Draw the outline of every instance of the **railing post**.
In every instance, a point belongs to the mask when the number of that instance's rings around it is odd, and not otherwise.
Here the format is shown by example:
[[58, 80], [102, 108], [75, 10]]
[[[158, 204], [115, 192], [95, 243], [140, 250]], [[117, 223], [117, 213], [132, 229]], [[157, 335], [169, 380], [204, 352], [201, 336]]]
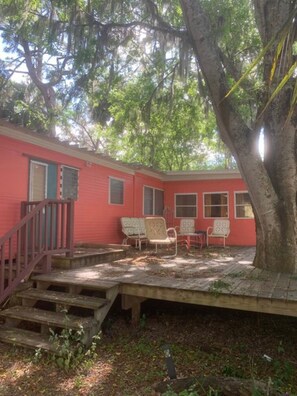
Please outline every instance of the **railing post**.
[[[21, 203], [20, 218], [21, 219], [22, 219], [26, 216], [27, 208], [27, 202], [22, 201]], [[22, 232], [20, 232], [21, 238], [21, 252], [23, 255], [23, 253], [25, 249], [25, 234]]]
[[22, 201], [21, 204], [21, 209], [20, 218], [23, 219], [21, 218], [25, 217], [26, 213], [26, 202]]
[[73, 257], [74, 253], [74, 200], [72, 199], [68, 201], [67, 208], [67, 226], [66, 224], [67, 230], [67, 234], [66, 232], [67, 239], [66, 244], [67, 242], [67, 248], [69, 249], [69, 253], [65, 254], [69, 257]]
[[[51, 270], [51, 255], [60, 252], [66, 253], [68, 257], [73, 257], [74, 253], [74, 200], [65, 200], [63, 201], [47, 199], [41, 202], [21, 202], [21, 221], [4, 235], [0, 240], [0, 304], [10, 294], [21, 280], [30, 275], [35, 266], [41, 262], [43, 271], [48, 272]], [[61, 247], [58, 239], [61, 238]], [[61, 204], [63, 209], [58, 206]]]

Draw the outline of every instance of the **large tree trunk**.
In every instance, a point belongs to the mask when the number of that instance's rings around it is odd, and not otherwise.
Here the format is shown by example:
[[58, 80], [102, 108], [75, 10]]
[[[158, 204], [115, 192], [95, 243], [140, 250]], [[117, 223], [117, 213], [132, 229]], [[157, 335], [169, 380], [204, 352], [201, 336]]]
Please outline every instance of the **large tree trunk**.
[[[206, 82], [215, 112], [221, 137], [234, 155], [242, 175], [248, 187], [254, 210], [256, 222], [257, 244], [256, 255], [254, 261], [255, 266], [275, 271], [295, 273], [297, 269], [297, 220], [296, 199], [297, 169], [296, 154], [297, 140], [296, 136], [297, 114], [297, 108], [293, 110], [292, 118], [288, 118], [294, 81], [286, 86], [269, 107], [264, 116], [261, 126], [264, 131], [268, 149], [264, 163], [260, 157], [258, 149], [258, 141], [260, 128], [250, 129], [241, 118], [239, 110], [230, 97], [226, 95], [230, 89], [227, 82], [226, 71], [221, 62], [220, 50], [213, 37], [209, 21], [199, 1], [195, 0], [180, 0], [188, 32], [200, 67]], [[288, 19], [291, 9], [288, 1], [267, 0], [258, 0], [256, 6], [257, 20], [261, 25], [258, 30], [266, 36], [262, 46], [274, 36], [279, 29]], [[268, 80], [273, 58], [273, 50], [265, 56], [264, 63], [263, 82], [266, 89], [261, 106], [271, 93]], [[270, 8], [270, 13], [266, 14], [268, 4]], [[277, 22], [274, 21], [277, 14]]]

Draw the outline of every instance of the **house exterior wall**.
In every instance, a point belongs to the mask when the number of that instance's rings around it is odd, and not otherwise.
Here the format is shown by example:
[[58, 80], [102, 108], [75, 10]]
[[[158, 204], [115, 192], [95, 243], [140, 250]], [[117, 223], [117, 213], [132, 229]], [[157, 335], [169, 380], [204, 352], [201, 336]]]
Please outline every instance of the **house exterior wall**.
[[[217, 180], [180, 180], [164, 181], [161, 174], [148, 170], [140, 170], [134, 171], [132, 168], [110, 164], [103, 160], [103, 165], [93, 157], [95, 162], [83, 159], [88, 157], [68, 148], [64, 150], [62, 144], [56, 143], [47, 145], [38, 138], [31, 134], [32, 142], [27, 140], [18, 138], [10, 138], [10, 130], [8, 135], [0, 134], [0, 237], [17, 224], [20, 219], [20, 202], [29, 200], [29, 186], [30, 160], [34, 160], [57, 165], [57, 198], [60, 198], [60, 181], [61, 167], [64, 165], [78, 169], [78, 198], [75, 202], [75, 227], [74, 234], [75, 242], [112, 243], [120, 243], [123, 238], [119, 219], [124, 216], [131, 217], [144, 217], [144, 186], [164, 191], [164, 205], [172, 214], [175, 210], [174, 199], [176, 193], [196, 193], [198, 197], [198, 214], [196, 220], [196, 229], [205, 230], [213, 223], [213, 219], [206, 219], [203, 215], [203, 192], [228, 192], [229, 200], [229, 217], [231, 224], [231, 232], [226, 244], [233, 245], [255, 245], [255, 227], [253, 219], [236, 219], [234, 211], [234, 192], [248, 190], [241, 178], [223, 179], [221, 175]], [[111, 177], [123, 181], [124, 191], [123, 204], [110, 204], [109, 199], [109, 186]], [[168, 225], [179, 225], [180, 219], [172, 216]], [[14, 129], [12, 127], [11, 136], [13, 136]]]
[[[228, 192], [228, 205], [230, 225], [230, 234], [226, 242], [227, 245], [252, 246], [256, 244], [255, 229], [255, 224], [254, 219], [241, 219], [235, 218], [234, 195], [235, 192], [240, 192], [247, 191], [246, 186], [242, 179], [236, 179], [212, 180], [203, 180], [175, 181], [165, 182], [165, 206], [170, 209], [171, 214], [173, 211], [173, 220], [174, 226], [178, 226], [181, 220], [175, 216], [175, 194], [179, 193], [183, 194], [190, 193], [196, 193], [198, 198], [198, 212], [195, 221], [196, 230], [205, 230], [214, 223], [212, 218], [204, 218], [203, 197], [203, 193]], [[215, 244], [222, 243], [219, 239], [212, 239], [210, 243]]]
[[28, 159], [23, 155], [23, 151], [17, 141], [1, 137], [0, 141], [0, 215], [1, 219], [0, 224], [0, 236], [1, 236], [11, 229], [20, 219], [20, 201], [27, 200], [28, 178]]
[[[0, 237], [20, 221], [20, 203], [29, 199], [29, 165], [31, 159], [46, 162], [52, 162], [58, 164], [57, 189], [57, 198], [60, 198], [60, 166], [65, 165], [78, 169], [79, 174], [78, 185], [78, 198], [75, 202], [75, 229], [74, 234], [75, 242], [116, 243], [121, 241], [122, 237], [119, 218], [124, 215], [133, 216], [133, 209], [130, 205], [133, 200], [133, 180], [134, 176], [120, 171], [88, 162], [30, 144], [5, 137], [0, 135], [0, 213], [1, 217], [0, 228]], [[124, 183], [124, 205], [109, 204], [109, 177], [121, 179]]]

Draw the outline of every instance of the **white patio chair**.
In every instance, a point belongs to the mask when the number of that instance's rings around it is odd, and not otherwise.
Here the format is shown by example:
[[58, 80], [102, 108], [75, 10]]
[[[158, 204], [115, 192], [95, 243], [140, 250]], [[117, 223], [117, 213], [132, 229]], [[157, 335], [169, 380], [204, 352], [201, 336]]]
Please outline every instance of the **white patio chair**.
[[225, 248], [225, 241], [228, 236], [229, 236], [230, 232], [230, 221], [226, 219], [215, 219], [213, 225], [213, 226], [207, 228], [206, 238], [207, 240], [207, 247], [209, 244], [209, 238], [222, 238], [223, 240], [223, 245]]
[[186, 244], [187, 249], [189, 250], [191, 245], [191, 238], [195, 242], [197, 242], [197, 235], [195, 232], [195, 221], [194, 219], [186, 218], [182, 218], [180, 221], [180, 225], [181, 226], [177, 227], [176, 226], [178, 239], [182, 241], [181, 242]]
[[175, 252], [174, 257], [177, 253], [177, 234], [175, 228], [166, 228], [166, 223], [164, 217], [148, 217], [144, 220], [145, 222], [146, 236], [150, 244], [154, 244], [156, 248], [155, 252], [157, 253], [157, 249], [158, 245], [166, 245], [175, 244]]
[[141, 249], [142, 242], [147, 242], [147, 240], [145, 232], [144, 219], [140, 218], [122, 217], [121, 219], [122, 231], [125, 236], [123, 240], [123, 245], [127, 245], [129, 239], [135, 241], [135, 247]]

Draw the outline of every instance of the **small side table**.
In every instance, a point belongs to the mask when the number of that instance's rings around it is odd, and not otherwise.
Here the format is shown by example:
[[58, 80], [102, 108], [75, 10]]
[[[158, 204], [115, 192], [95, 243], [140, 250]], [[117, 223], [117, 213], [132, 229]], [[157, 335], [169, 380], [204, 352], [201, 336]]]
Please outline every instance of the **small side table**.
[[206, 245], [206, 231], [202, 230], [196, 230], [195, 233], [197, 235], [197, 239], [199, 246], [200, 244], [200, 249], [202, 249], [202, 247]]

